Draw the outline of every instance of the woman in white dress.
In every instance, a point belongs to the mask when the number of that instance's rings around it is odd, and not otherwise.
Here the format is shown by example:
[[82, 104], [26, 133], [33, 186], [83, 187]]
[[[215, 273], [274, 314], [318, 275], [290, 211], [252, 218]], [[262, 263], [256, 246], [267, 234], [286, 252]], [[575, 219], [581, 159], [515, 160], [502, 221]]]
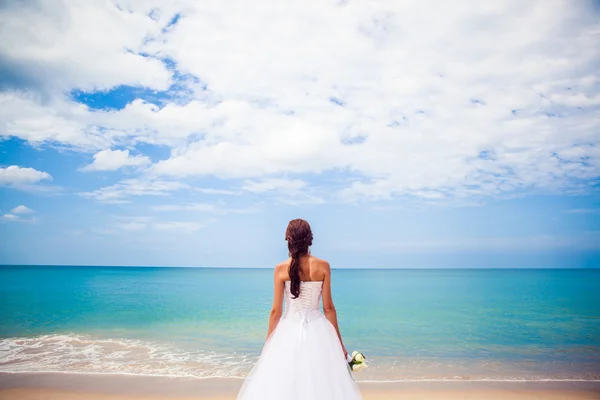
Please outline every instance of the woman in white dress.
[[[262, 351], [260, 358], [246, 379], [238, 395], [237, 400], [349, 400], [362, 399], [358, 386], [352, 377], [347, 365], [347, 354], [338, 327], [336, 311], [332, 300], [330, 267], [327, 262], [313, 256], [309, 252], [313, 237], [310, 225], [305, 220], [295, 219], [288, 224], [286, 235], [290, 258], [276, 266], [274, 274], [274, 298], [269, 320], [267, 339]], [[320, 298], [323, 302], [323, 312], [320, 311]], [[285, 296], [285, 311], [283, 314], [283, 304]]]

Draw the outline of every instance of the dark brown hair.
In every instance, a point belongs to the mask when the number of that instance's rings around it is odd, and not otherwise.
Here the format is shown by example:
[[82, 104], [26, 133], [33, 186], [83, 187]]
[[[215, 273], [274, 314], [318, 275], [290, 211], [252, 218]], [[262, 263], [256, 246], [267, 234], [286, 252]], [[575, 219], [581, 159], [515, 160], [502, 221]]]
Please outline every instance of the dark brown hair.
[[309, 248], [312, 244], [313, 235], [309, 224], [307, 221], [300, 219], [293, 219], [287, 226], [285, 238], [288, 244], [289, 255], [291, 258], [289, 269], [289, 274], [291, 282], [290, 286], [290, 290], [295, 299], [300, 295], [300, 284], [301, 280], [300, 273], [300, 257], [303, 255], [308, 254]]

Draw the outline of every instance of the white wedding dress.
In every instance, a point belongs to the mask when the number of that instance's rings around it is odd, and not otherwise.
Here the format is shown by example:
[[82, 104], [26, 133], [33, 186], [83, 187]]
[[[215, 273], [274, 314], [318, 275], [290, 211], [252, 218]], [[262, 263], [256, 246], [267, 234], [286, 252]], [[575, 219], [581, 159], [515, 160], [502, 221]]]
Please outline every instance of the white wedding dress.
[[259, 360], [246, 379], [238, 395], [237, 400], [349, 400], [362, 399], [358, 386], [351, 375], [339, 340], [335, 329], [319, 309], [323, 281], [301, 282], [300, 295], [294, 299], [290, 291], [290, 281], [285, 282], [285, 313], [266, 342]]

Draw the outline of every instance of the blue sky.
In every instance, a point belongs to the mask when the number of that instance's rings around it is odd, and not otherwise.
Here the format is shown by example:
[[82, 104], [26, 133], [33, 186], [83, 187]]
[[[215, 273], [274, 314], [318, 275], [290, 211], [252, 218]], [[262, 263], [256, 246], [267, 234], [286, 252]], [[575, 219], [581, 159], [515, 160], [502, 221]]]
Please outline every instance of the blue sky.
[[594, 2], [506, 2], [476, 5], [458, 2], [434, 14], [425, 5], [366, 2], [316, 2], [277, 8], [258, 2], [252, 11], [230, 2], [116, 2], [10, 2], [0, 12], [0, 128], [0, 264], [146, 265], [271, 267], [287, 255], [283, 234], [288, 220], [299, 217], [309, 219], [315, 234], [313, 252], [340, 268], [595, 267], [600, 266], [600, 48], [600, 12]]

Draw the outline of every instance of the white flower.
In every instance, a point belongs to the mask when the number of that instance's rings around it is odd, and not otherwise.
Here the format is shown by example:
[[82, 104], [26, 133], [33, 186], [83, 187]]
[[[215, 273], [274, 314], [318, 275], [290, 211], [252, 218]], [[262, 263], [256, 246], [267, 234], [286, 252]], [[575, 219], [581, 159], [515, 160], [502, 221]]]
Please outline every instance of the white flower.
[[362, 362], [361, 363], [364, 361], [364, 357], [362, 353], [356, 353], [358, 354], [354, 355], [354, 360], [358, 362]]
[[354, 371], [358, 371], [366, 367], [366, 364], [364, 363], [357, 363], [352, 366], [352, 370]]
[[358, 354], [360, 353], [357, 351], [353, 351], [351, 357], [352, 355], [352, 359], [353, 358]]

